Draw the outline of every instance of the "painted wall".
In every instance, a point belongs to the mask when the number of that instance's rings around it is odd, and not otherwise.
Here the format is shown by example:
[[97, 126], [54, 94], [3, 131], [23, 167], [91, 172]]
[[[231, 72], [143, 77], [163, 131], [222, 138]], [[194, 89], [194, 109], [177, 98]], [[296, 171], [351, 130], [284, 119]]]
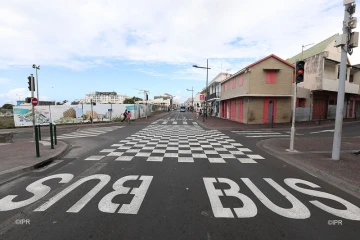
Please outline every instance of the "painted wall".
[[298, 84], [298, 86], [312, 90], [321, 90], [322, 88], [322, 84], [324, 76], [324, 57], [328, 57], [328, 52], [325, 52], [318, 54], [307, 59], [305, 63], [305, 67], [304, 82]]
[[[280, 61], [275, 58], [271, 57], [262, 62], [259, 63], [251, 68], [249, 81], [249, 94], [269, 94], [290, 95], [292, 92], [292, 86], [293, 74], [294, 68]], [[280, 69], [276, 73], [276, 83], [272, 84], [266, 84], [266, 71], [263, 69]]]
[[[58, 124], [71, 123], [84, 122], [89, 121], [89, 117], [91, 116], [91, 105], [52, 105], [48, 106], [35, 106], [35, 114], [36, 124], [49, 124], [50, 122]], [[94, 106], [93, 107], [93, 121], [110, 121], [110, 114], [112, 120], [116, 118], [121, 117], [125, 110], [126, 109], [131, 112], [131, 119], [142, 118], [146, 116], [146, 112], [149, 117], [151, 114], [151, 105], [116, 104], [112, 104], [112, 110], [111, 114], [109, 110], [111, 108], [111, 104], [99, 104]], [[16, 106], [13, 108], [14, 112], [14, 121], [16, 127], [23, 126], [32, 126], [33, 117], [32, 108], [31, 106]], [[81, 116], [86, 115], [84, 119]]]
[[[230, 80], [230, 89], [226, 89], [225, 91], [221, 90], [221, 99], [226, 99], [235, 97], [240, 95], [244, 95], [249, 93], [249, 74], [247, 73], [242, 73], [243, 75], [243, 84], [241, 87], [239, 83], [239, 77], [241, 76], [238, 76], [231, 78], [225, 82], [224, 81], [221, 85], [227, 84]], [[232, 81], [235, 77], [235, 88], [232, 88]]]

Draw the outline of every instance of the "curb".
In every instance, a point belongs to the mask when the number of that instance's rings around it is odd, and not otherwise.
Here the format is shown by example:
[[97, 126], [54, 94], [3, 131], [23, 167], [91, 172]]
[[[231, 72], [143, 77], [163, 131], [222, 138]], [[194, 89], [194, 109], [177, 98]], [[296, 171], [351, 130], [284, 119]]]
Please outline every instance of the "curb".
[[70, 145], [65, 143], [66, 142], [58, 141], [66, 145], [66, 147], [60, 152], [54, 156], [50, 158], [46, 159], [31, 166], [26, 167], [12, 171], [6, 172], [6, 169], [5, 172], [7, 173], [0, 174], [0, 178], [6, 179], [0, 182], [0, 186], [17, 179], [24, 175], [32, 170], [40, 168], [53, 162], [53, 161], [63, 157], [70, 149]]
[[[273, 128], [269, 127], [250, 128], [246, 128], [247, 125], [252, 125], [250, 124], [244, 124], [245, 126], [244, 128], [240, 127], [228, 127], [225, 129], [220, 128], [213, 126], [215, 127], [211, 127], [207, 126], [200, 121], [200, 120], [195, 117], [194, 118], [198, 123], [202, 125], [202, 127], [207, 129], [214, 130], [224, 131], [243, 130], [287, 130], [291, 129], [291, 126], [287, 127], [283, 127], [279, 126], [279, 127], [274, 126]], [[296, 124], [295, 123], [295, 128], [298, 129], [314, 129], [318, 128], [320, 129], [329, 127], [333, 127], [336, 125], [334, 124], [325, 125], [309, 126], [296, 126]], [[360, 123], [360, 121], [355, 121], [351, 122], [343, 122], [343, 125], [358, 123]], [[228, 120], [232, 122], [237, 122], [232, 120], [226, 119], [223, 120]], [[222, 119], [224, 118], [220, 118], [218, 119]]]
[[256, 143], [257, 147], [275, 157], [313, 176], [322, 180], [331, 185], [336, 187], [357, 198], [360, 199], [360, 187], [344, 180], [334, 176], [328, 173], [310, 166], [306, 164], [300, 162], [289, 154], [285, 156], [283, 153], [279, 152], [273, 150], [264, 143], [267, 140], [262, 140]]

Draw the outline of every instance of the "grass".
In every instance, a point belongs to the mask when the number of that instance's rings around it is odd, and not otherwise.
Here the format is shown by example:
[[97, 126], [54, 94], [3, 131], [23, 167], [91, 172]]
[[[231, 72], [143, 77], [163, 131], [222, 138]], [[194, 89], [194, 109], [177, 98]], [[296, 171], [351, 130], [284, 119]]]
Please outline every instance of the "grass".
[[3, 129], [14, 128], [15, 126], [13, 117], [0, 117], [0, 129]]

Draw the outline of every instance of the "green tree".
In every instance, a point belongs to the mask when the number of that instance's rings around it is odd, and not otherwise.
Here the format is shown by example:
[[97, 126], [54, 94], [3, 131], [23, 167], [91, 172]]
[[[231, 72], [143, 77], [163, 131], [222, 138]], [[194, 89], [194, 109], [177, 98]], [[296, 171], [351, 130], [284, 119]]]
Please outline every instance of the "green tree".
[[142, 101], [143, 99], [136, 97], [132, 97], [134, 98], [126, 98], [123, 103], [124, 104], [133, 104], [137, 101]]
[[15, 105], [9, 104], [5, 104], [0, 108], [5, 109], [13, 109], [13, 106]]

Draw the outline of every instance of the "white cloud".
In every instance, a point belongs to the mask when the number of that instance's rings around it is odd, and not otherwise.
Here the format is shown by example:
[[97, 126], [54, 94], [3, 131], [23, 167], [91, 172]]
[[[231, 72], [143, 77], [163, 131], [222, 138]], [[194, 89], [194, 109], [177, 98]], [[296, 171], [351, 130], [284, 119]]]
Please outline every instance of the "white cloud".
[[[158, 0], [121, 1], [117, 0], [99, 1], [92, 0], [62, 1], [35, 0], [31, 1], [15, 0], [3, 2], [0, 11], [0, 44], [7, 47], [0, 48], [0, 68], [36, 64], [61, 66], [74, 69], [84, 69], [100, 65], [111, 66], [110, 60], [124, 60], [131, 64], [135, 62], [163, 62], [180, 65], [179, 71], [174, 73], [173, 78], [184, 78], [196, 80], [204, 79], [206, 73], [200, 69], [193, 69], [188, 63], [204, 65], [206, 58], [212, 59], [208, 64], [215, 68], [209, 71], [209, 80], [220, 71], [220, 59], [223, 59], [223, 69], [231, 68], [234, 73], [255, 59], [273, 53], [283, 58], [291, 57], [301, 51], [302, 44], [318, 42], [341, 31], [344, 7], [341, 0], [314, 0], [293, 1], [285, 0], [241, 1], [231, 0], [213, 1], [193, 0], [172, 1]], [[360, 50], [356, 49], [351, 57], [352, 63], [360, 63]], [[165, 76], [142, 67], [140, 70], [155, 76]]]
[[15, 104], [18, 99], [22, 100], [26, 98], [26, 97], [30, 97], [30, 92], [25, 88], [15, 88], [17, 89], [12, 89], [5, 93], [1, 93], [0, 96], [0, 102], [4, 103], [8, 103]]

